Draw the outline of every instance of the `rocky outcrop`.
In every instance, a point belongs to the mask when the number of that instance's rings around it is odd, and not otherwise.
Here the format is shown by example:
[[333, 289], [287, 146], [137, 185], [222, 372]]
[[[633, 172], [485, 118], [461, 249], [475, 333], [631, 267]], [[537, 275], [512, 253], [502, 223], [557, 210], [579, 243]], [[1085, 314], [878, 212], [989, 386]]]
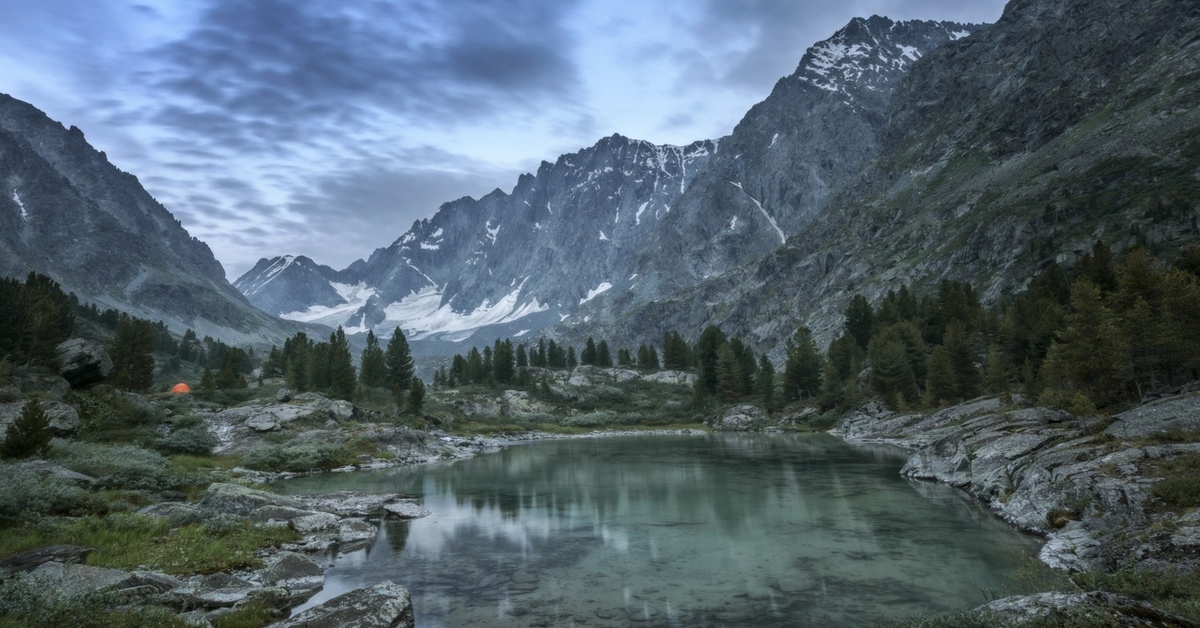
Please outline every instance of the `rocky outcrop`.
[[54, 545], [19, 553], [0, 559], [0, 580], [15, 574], [30, 572], [47, 563], [54, 562], [62, 564], [82, 564], [86, 558], [93, 550], [84, 546], [72, 545]]
[[414, 622], [411, 598], [407, 589], [389, 580], [369, 588], [359, 589], [336, 597], [316, 607], [307, 610], [285, 621], [271, 625], [275, 628], [413, 628]]
[[[50, 400], [41, 400], [40, 404], [48, 419], [50, 428], [56, 435], [63, 436], [74, 433], [79, 427], [80, 421], [78, 411], [72, 406], [60, 401]], [[23, 400], [18, 402], [0, 403], [0, 440], [3, 440], [5, 428], [19, 417], [28, 400]]]
[[1109, 593], [1097, 592], [1063, 593], [1059, 592], [1051, 592], [1024, 596], [1017, 596], [993, 601], [980, 609], [987, 617], [1005, 625], [1023, 625], [1034, 621], [1038, 625], [1057, 625], [1134, 626], [1153, 626], [1163, 628], [1193, 628], [1196, 624], [1189, 620], [1163, 611], [1143, 602]]
[[286, 401], [261, 400], [221, 411], [200, 415], [205, 417], [218, 440], [218, 444], [214, 451], [218, 453], [238, 453], [266, 443], [256, 435], [271, 432], [276, 432], [297, 426], [337, 426], [338, 422], [349, 420], [357, 416], [358, 409], [349, 401], [330, 399], [316, 393], [307, 393], [291, 396], [290, 391]]
[[769, 416], [761, 407], [745, 404], [730, 407], [724, 410], [718, 415], [709, 420], [708, 424], [715, 430], [722, 431], [749, 431], [762, 428], [770, 423]]
[[62, 377], [68, 381], [73, 388], [82, 388], [103, 381], [112, 370], [113, 364], [104, 346], [96, 342], [79, 338], [71, 338], [58, 345], [57, 350], [61, 366], [59, 372]]
[[1101, 417], [1076, 417], [1055, 409], [1003, 407], [998, 399], [981, 399], [930, 414], [897, 414], [872, 403], [845, 419], [836, 431], [847, 439], [862, 442], [887, 442], [915, 450], [901, 472], [908, 477], [940, 481], [961, 488], [983, 501], [1002, 518], [1021, 529], [1047, 537], [1039, 556], [1050, 566], [1071, 570], [1189, 564], [1200, 562], [1200, 516], [1192, 512], [1174, 513], [1156, 507], [1150, 488], [1157, 478], [1142, 471], [1156, 462], [1200, 452], [1200, 443], [1119, 439], [1116, 434], [1144, 435], [1157, 433], [1200, 412], [1200, 394], [1186, 394], [1136, 408], [1117, 416], [1111, 424]]

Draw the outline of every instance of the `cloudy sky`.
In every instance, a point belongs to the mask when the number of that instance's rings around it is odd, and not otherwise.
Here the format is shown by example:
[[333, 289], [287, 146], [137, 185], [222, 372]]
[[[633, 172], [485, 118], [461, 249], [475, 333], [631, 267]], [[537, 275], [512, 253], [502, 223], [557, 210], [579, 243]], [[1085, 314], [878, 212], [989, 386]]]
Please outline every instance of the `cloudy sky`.
[[807, 46], [827, 37], [855, 16], [994, 22], [1003, 9], [1001, 0], [192, 0], [5, 0], [0, 3], [0, 91], [33, 104], [66, 125], [75, 125], [120, 168], [131, 173], [195, 235], [209, 244], [233, 281], [261, 257], [301, 253], [339, 269], [389, 243], [445, 201], [513, 188], [517, 175], [615, 132], [652, 142], [678, 144], [726, 135], [752, 104], [764, 99], [777, 79], [793, 72]]

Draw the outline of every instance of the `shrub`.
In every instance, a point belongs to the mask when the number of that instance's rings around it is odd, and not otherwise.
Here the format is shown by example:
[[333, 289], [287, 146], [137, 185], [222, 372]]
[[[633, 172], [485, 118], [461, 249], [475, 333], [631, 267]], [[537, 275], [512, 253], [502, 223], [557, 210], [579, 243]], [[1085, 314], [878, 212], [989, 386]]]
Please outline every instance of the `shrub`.
[[30, 400], [24, 405], [18, 418], [6, 428], [5, 440], [0, 447], [0, 457], [11, 459], [34, 457], [45, 457], [48, 453], [53, 435], [50, 429], [49, 419], [37, 398]]
[[1189, 508], [1200, 506], [1200, 475], [1194, 472], [1189, 474], [1169, 476], [1152, 485], [1151, 490], [1154, 495], [1170, 505], [1180, 508]]
[[103, 488], [114, 488], [135, 490], [162, 491], [178, 485], [179, 481], [170, 471], [170, 461], [159, 453], [136, 446], [118, 446], [84, 443], [65, 443], [61, 449], [61, 463], [72, 470], [95, 477]]
[[167, 436], [157, 441], [155, 447], [161, 452], [168, 454], [184, 454], [202, 456], [209, 456], [218, 443], [217, 439], [205, 426], [177, 428]]
[[249, 451], [243, 457], [243, 465], [252, 469], [277, 472], [282, 471], [300, 472], [316, 470], [330, 470], [350, 463], [349, 454], [342, 445], [328, 443], [308, 441], [304, 442], [266, 446]]
[[88, 492], [70, 483], [52, 476], [44, 477], [35, 472], [16, 465], [0, 464], [0, 519], [17, 519], [46, 514], [72, 514], [80, 510], [92, 507], [93, 503]]
[[80, 421], [80, 437], [86, 440], [102, 442], [120, 442], [151, 443], [157, 435], [155, 429], [161, 421], [154, 408], [147, 404], [135, 402], [136, 397], [128, 396], [108, 386], [99, 386], [87, 391], [73, 393], [71, 399], [79, 409]]

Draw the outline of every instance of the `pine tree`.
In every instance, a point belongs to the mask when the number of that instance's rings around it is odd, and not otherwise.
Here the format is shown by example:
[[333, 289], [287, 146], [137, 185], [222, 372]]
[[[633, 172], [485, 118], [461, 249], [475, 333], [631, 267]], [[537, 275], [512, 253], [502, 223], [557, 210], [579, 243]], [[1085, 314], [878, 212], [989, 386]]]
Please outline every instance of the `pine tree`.
[[516, 374], [514, 366], [514, 356], [513, 345], [511, 341], [507, 339], [503, 341], [496, 340], [493, 352], [493, 373], [496, 381], [502, 385], [512, 383]]
[[141, 319], [126, 317], [118, 324], [111, 342], [109, 351], [113, 366], [107, 380], [115, 387], [132, 391], [146, 391], [153, 385], [155, 363], [153, 355], [155, 330], [151, 322]]
[[808, 327], [802, 325], [786, 343], [786, 358], [783, 379], [783, 404], [800, 399], [813, 397], [821, 390], [822, 360], [816, 348], [815, 342]]
[[575, 351], [573, 346], [568, 346], [566, 353], [566, 357], [565, 362], [566, 367], [571, 369], [575, 368], [578, 364]]
[[50, 421], [38, 399], [34, 398], [26, 402], [19, 415], [6, 429], [4, 442], [0, 446], [0, 457], [7, 459], [27, 458], [33, 456], [44, 458], [49, 453], [51, 440], [53, 436], [50, 427]]
[[624, 368], [630, 368], [634, 366], [635, 362], [631, 353], [627, 348], [620, 348], [617, 353], [617, 365]]
[[613, 362], [609, 347], [606, 340], [602, 339], [598, 344], [596, 348], [595, 365], [601, 367], [610, 368], [613, 366]]
[[716, 393], [718, 384], [718, 354], [720, 347], [728, 341], [724, 333], [716, 326], [710, 325], [702, 333], [697, 343], [696, 352], [698, 367], [697, 376], [701, 383], [701, 389], [703, 394], [707, 395]]
[[[24, 328], [20, 348], [30, 359], [44, 363], [53, 364], [57, 361], [57, 345], [68, 338], [74, 321], [69, 299], [57, 283], [49, 277], [35, 272], [29, 272], [23, 290], [24, 312], [23, 320]], [[151, 341], [151, 352], [153, 349], [153, 335]]]
[[368, 330], [365, 347], [361, 354], [360, 361], [360, 383], [365, 387], [379, 387], [384, 386], [387, 380], [387, 366], [384, 352], [372, 330]]
[[877, 336], [870, 341], [868, 351], [871, 367], [871, 379], [876, 392], [883, 396], [890, 407], [899, 409], [901, 402], [914, 402], [919, 396], [915, 378], [912, 372], [911, 363], [902, 341], [893, 334], [884, 333]]
[[597, 348], [593, 338], [589, 336], [586, 341], [585, 346], [579, 356], [580, 363], [584, 365], [595, 365], [597, 357]]
[[200, 389], [204, 391], [211, 391], [216, 389], [213, 373], [209, 367], [205, 366], [200, 383]]
[[662, 361], [663, 367], [669, 370], [687, 370], [691, 368], [692, 361], [691, 352], [688, 344], [678, 332], [668, 332], [664, 334], [663, 342]]
[[419, 377], [413, 376], [408, 389], [408, 401], [406, 411], [410, 414], [417, 416], [421, 414], [426, 393], [423, 381]]
[[525, 369], [530, 365], [526, 348], [524, 344], [521, 344], [516, 347], [516, 367], [519, 369]]
[[873, 313], [870, 303], [861, 294], [855, 294], [850, 300], [845, 313], [844, 332], [855, 340], [860, 349], [866, 349], [872, 335]]
[[330, 335], [329, 350], [330, 392], [334, 398], [346, 400], [352, 399], [356, 390], [357, 376], [353, 364], [349, 344], [341, 325]]
[[966, 325], [960, 320], [955, 318], [947, 325], [942, 346], [946, 349], [955, 373], [957, 399], [970, 399], [979, 395], [981, 391], [981, 378], [979, 370], [976, 364], [976, 354], [966, 329]]
[[725, 403], [735, 403], [741, 396], [742, 386], [739, 360], [729, 342], [725, 342], [718, 348], [715, 368], [717, 381], [716, 383], [715, 392], [720, 400]]
[[384, 385], [391, 389], [398, 399], [401, 393], [398, 391], [406, 390], [414, 374], [414, 363], [408, 343], [400, 327], [395, 327], [385, 352], [385, 374]]
[[1059, 389], [1081, 391], [1098, 405], [1106, 405], [1118, 396], [1131, 371], [1128, 359], [1129, 352], [1124, 335], [1120, 333], [1115, 315], [1104, 303], [1100, 289], [1085, 278], [1073, 284], [1070, 301], [1070, 311], [1065, 320], [1065, 327], [1058, 335], [1058, 340], [1048, 352], [1044, 369], [1047, 383]]
[[935, 348], [929, 358], [925, 388], [926, 401], [929, 406], [936, 406], [959, 399], [959, 388], [955, 370], [949, 351], [942, 345]]
[[774, 408], [775, 400], [775, 395], [774, 391], [775, 385], [775, 371], [774, 366], [765, 353], [760, 358], [758, 370], [758, 377], [756, 383], [757, 392], [764, 407], [768, 412]]

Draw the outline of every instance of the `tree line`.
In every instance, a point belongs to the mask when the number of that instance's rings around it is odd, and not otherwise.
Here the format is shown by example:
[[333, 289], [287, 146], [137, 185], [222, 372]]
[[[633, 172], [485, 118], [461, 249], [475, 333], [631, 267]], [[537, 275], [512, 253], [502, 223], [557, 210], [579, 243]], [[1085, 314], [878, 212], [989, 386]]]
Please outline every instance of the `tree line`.
[[425, 383], [417, 376], [410, 348], [401, 329], [396, 326], [385, 350], [371, 329], [367, 331], [366, 345], [360, 355], [359, 368], [354, 367], [350, 346], [343, 329], [340, 325], [329, 337], [328, 341], [315, 341], [304, 332], [299, 332], [285, 341], [282, 348], [273, 346], [262, 364], [263, 377], [285, 377], [288, 386], [300, 392], [311, 391], [326, 393], [332, 397], [347, 400], [356, 399], [370, 389], [381, 389], [389, 392], [398, 406], [413, 414], [420, 414], [425, 396]]

